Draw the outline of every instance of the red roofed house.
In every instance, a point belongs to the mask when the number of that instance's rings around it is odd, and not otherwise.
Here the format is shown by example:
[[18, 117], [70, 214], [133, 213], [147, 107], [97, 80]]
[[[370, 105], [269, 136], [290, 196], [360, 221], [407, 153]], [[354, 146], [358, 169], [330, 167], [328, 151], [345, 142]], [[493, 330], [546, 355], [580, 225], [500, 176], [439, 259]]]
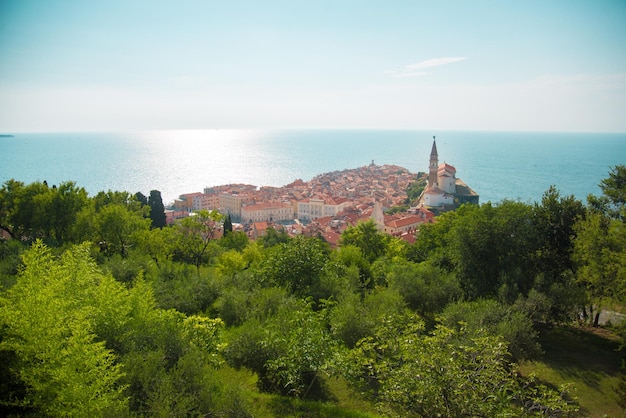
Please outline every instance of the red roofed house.
[[268, 223], [266, 222], [254, 222], [252, 227], [251, 234], [251, 238], [254, 240], [266, 235], [268, 227]]
[[393, 235], [397, 235], [402, 233], [416, 230], [419, 225], [426, 222], [424, 218], [416, 215], [408, 215], [402, 217], [398, 219], [393, 219], [385, 220], [384, 227], [384, 232]]

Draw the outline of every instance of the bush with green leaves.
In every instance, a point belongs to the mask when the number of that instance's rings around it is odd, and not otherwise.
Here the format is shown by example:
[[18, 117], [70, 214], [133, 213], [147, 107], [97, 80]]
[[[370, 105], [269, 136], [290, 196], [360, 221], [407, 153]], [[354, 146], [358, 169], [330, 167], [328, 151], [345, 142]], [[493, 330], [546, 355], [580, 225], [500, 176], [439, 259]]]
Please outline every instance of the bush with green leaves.
[[401, 295], [395, 289], [377, 288], [368, 293], [363, 297], [358, 294], [353, 294], [338, 303], [330, 303], [329, 322], [332, 335], [347, 347], [352, 348], [359, 340], [373, 335], [380, 321], [387, 316], [406, 316], [410, 313]]
[[330, 248], [328, 244], [319, 239], [302, 236], [298, 236], [286, 242], [274, 246], [268, 249], [259, 269], [259, 277], [265, 285], [278, 285], [299, 296], [308, 296], [316, 293], [319, 287], [322, 274], [329, 256]]
[[324, 396], [323, 384], [320, 378], [328, 363], [334, 356], [336, 343], [328, 331], [325, 310], [313, 311], [310, 305], [299, 301], [281, 306], [276, 314], [263, 320], [256, 318], [251, 318], [235, 331], [225, 353], [227, 360], [235, 367], [245, 367], [257, 374], [260, 388], [264, 391], [302, 398], [318, 398]]
[[12, 381], [24, 389], [19, 397], [11, 396], [12, 388], [8, 388], [9, 393], [2, 394], [2, 406], [46, 416], [96, 416], [120, 414], [127, 409], [126, 388], [122, 382], [124, 374], [122, 365], [117, 362], [115, 355], [97, 335], [99, 313], [115, 308], [106, 306], [108, 299], [102, 293], [109, 288], [116, 288], [119, 284], [109, 276], [102, 276], [89, 258], [89, 248], [84, 245], [67, 252], [58, 260], [53, 257], [50, 250], [38, 241], [23, 257], [24, 268], [20, 272], [17, 283], [1, 296], [0, 303], [0, 328], [2, 333], [0, 352], [10, 353], [13, 361], [9, 368], [10, 376], [3, 376], [3, 380]]
[[389, 415], [425, 417], [440, 416], [452, 417], [469, 416], [568, 416], [576, 412], [577, 408], [565, 400], [566, 390], [557, 391], [533, 381], [523, 379], [516, 374], [508, 362], [507, 344], [499, 337], [481, 333], [468, 333], [464, 327], [458, 330], [439, 325], [431, 335], [425, 332], [423, 322], [416, 316], [412, 318], [400, 317], [389, 317], [382, 321], [374, 336], [363, 339], [345, 355], [343, 366], [344, 374], [353, 387], [376, 400], [381, 411]]
[[161, 264], [156, 273], [157, 277], [151, 281], [158, 306], [163, 309], [175, 309], [180, 312], [190, 315], [206, 312], [219, 296], [220, 289], [218, 284], [212, 276], [198, 276], [194, 271], [193, 267], [187, 264], [170, 261]]
[[467, 333], [479, 334], [485, 332], [489, 335], [502, 337], [507, 344], [509, 352], [515, 360], [534, 358], [541, 353], [537, 332], [534, 328], [532, 320], [523, 312], [502, 304], [494, 300], [487, 299], [470, 302], [458, 302], [450, 305], [442, 312], [443, 324], [450, 328], [465, 329]]
[[439, 313], [451, 302], [459, 300], [463, 297], [463, 292], [455, 275], [425, 262], [418, 264], [407, 261], [393, 263], [386, 275], [389, 287], [402, 295], [409, 308], [424, 316]]
[[12, 413], [51, 416], [124, 416], [131, 412], [170, 415], [210, 413], [206, 386], [201, 384], [219, 363], [218, 355], [222, 348], [219, 333], [223, 325], [221, 320], [195, 316], [187, 316], [177, 311], [157, 309], [151, 286], [139, 276], [130, 288], [101, 271], [90, 257], [89, 243], [74, 247], [57, 257], [40, 241], [23, 255], [23, 265], [15, 285], [3, 293], [0, 299], [0, 357], [11, 362], [2, 371], [2, 380], [11, 383], [2, 387], [1, 406]]

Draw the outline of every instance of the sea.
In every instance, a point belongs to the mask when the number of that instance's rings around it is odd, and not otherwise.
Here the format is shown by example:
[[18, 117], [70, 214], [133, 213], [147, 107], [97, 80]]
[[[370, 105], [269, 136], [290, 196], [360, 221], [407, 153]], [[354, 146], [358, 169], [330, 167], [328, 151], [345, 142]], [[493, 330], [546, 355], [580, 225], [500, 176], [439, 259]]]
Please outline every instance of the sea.
[[589, 194], [600, 195], [599, 182], [607, 177], [612, 167], [626, 163], [626, 133], [584, 133], [463, 131], [379, 130], [217, 130], [177, 130], [132, 132], [46, 133], [16, 133], [11, 136], [0, 136], [0, 184], [12, 178], [26, 183], [45, 180], [50, 185], [72, 180], [91, 195], [110, 190], [149, 194], [151, 190], [160, 190], [165, 205], [171, 203], [182, 194], [203, 191], [205, 187], [236, 183], [279, 187], [300, 179], [307, 181], [320, 174], [374, 164], [400, 165], [414, 173], [427, 171], [433, 138], [436, 137], [439, 160], [455, 166], [459, 177], [480, 195], [480, 202], [497, 203], [507, 199], [531, 203], [540, 200], [544, 192], [553, 184], [562, 195], [572, 195], [584, 201]]

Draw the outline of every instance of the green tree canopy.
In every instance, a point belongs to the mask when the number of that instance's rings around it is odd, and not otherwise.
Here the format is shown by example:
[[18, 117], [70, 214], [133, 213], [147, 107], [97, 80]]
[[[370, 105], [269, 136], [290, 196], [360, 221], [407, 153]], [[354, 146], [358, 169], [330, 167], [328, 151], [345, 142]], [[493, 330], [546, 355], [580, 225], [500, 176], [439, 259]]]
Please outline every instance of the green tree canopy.
[[316, 238], [298, 236], [285, 243], [272, 247], [268, 250], [260, 268], [260, 276], [263, 282], [269, 284], [276, 284], [284, 287], [293, 293], [304, 296], [313, 294], [318, 286], [328, 258], [330, 249], [326, 243]]
[[96, 222], [99, 240], [108, 253], [118, 253], [123, 257], [127, 256], [128, 249], [137, 243], [138, 237], [141, 231], [146, 231], [149, 227], [150, 221], [142, 216], [140, 212], [132, 211], [125, 206], [120, 204], [109, 204], [101, 209], [96, 215]]
[[384, 319], [380, 324], [374, 336], [362, 340], [346, 356], [344, 372], [351, 384], [378, 400], [382, 410], [390, 415], [427, 417], [438, 416], [452, 417], [471, 416], [533, 416], [534, 411], [543, 411], [549, 415], [563, 415], [577, 411], [563, 398], [563, 393], [534, 382], [525, 381], [513, 372], [507, 360], [507, 346], [501, 338], [496, 336], [469, 334], [462, 328], [457, 330], [440, 326], [430, 335], [425, 333], [423, 323], [418, 317], [402, 318], [392, 316]]
[[232, 221], [230, 215], [231, 214], [227, 214], [225, 219], [223, 228], [224, 230], [224, 236], [226, 236], [230, 233], [232, 233], [233, 229]]
[[591, 207], [602, 212], [613, 218], [626, 222], [626, 165], [617, 165], [610, 170], [608, 178], [602, 180], [599, 185], [602, 191], [602, 196], [598, 197], [591, 195], [588, 198]]
[[283, 230], [278, 231], [274, 228], [270, 227], [266, 229], [266, 234], [260, 237], [258, 241], [266, 248], [272, 247], [279, 244], [288, 242], [290, 238], [288, 234]]
[[66, 253], [59, 261], [55, 260], [48, 249], [39, 242], [24, 257], [24, 267], [16, 284], [0, 300], [0, 318], [2, 322], [2, 340], [0, 344], [0, 351], [14, 353], [15, 358], [12, 370], [25, 387], [23, 397], [19, 399], [5, 398], [16, 407], [28, 409], [33, 408], [35, 413], [50, 416], [97, 416], [118, 414], [126, 409], [125, 387], [120, 383], [123, 376], [121, 364], [117, 363], [114, 355], [96, 335], [97, 324], [95, 319], [103, 312], [116, 307], [107, 305], [108, 298], [99, 298], [103, 289], [117, 287], [115, 281], [98, 273], [93, 262], [89, 258], [88, 247], [84, 245]]
[[575, 234], [574, 225], [581, 218], [585, 216], [585, 209], [582, 203], [573, 196], [562, 197], [557, 189], [553, 185], [544, 194], [540, 203], [535, 203], [534, 214], [534, 222], [538, 238], [540, 239], [540, 246], [537, 253], [538, 268], [544, 275], [545, 285], [549, 286], [553, 283], [566, 283], [574, 272], [574, 265], [572, 260], [573, 240]]
[[209, 261], [212, 245], [216, 235], [222, 216], [218, 211], [212, 211], [200, 210], [192, 215], [181, 220], [179, 224], [175, 225], [176, 237], [177, 235], [175, 250], [180, 258], [184, 261], [192, 263], [196, 267], [199, 275], [200, 266]]
[[587, 218], [580, 221], [575, 225], [576, 237], [574, 244], [573, 258], [577, 265], [577, 279], [585, 288], [592, 304], [596, 306], [596, 314], [593, 324], [598, 325], [600, 310], [606, 302], [626, 302], [626, 224], [620, 220], [610, 219], [599, 213], [591, 213]]
[[85, 190], [76, 186], [75, 182], [64, 182], [57, 186], [49, 187], [46, 182], [36, 182], [26, 185], [20, 181], [8, 180], [0, 189], [0, 228], [4, 230], [14, 238], [22, 240], [33, 240], [39, 238], [61, 244], [69, 240], [72, 229], [79, 213], [88, 203], [88, 197]]
[[351, 245], [360, 248], [364, 256], [369, 263], [373, 262], [378, 258], [385, 254], [388, 236], [379, 231], [373, 219], [363, 222], [359, 222], [356, 226], [352, 226], [346, 229], [341, 235], [340, 242], [340, 246]]

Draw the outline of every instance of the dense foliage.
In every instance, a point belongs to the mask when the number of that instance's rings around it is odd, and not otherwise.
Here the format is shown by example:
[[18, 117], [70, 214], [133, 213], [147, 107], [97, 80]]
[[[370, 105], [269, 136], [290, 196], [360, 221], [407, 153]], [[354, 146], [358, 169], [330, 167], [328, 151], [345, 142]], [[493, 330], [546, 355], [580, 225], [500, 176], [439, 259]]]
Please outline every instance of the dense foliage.
[[[437, 222], [422, 227], [414, 245], [379, 232], [372, 221], [360, 223], [344, 231], [337, 250], [318, 237], [294, 237], [272, 229], [255, 243], [219, 213], [202, 211], [166, 227], [160, 193], [102, 192], [93, 197], [70, 181], [53, 188], [44, 183], [5, 182], [0, 192], [0, 317], [0, 414], [13, 415], [129, 416], [134, 415], [209, 415], [252, 416], [258, 412], [245, 383], [222, 378], [222, 373], [252, 372], [259, 391], [300, 399], [329, 400], [328, 384], [337, 378], [347, 383], [357, 394], [375, 405], [380, 414], [395, 416], [569, 416], [578, 409], [565, 388], [551, 388], [519, 373], [515, 362], [541, 355], [538, 336], [544, 327], [580, 321], [598, 324], [600, 308], [623, 304], [626, 296], [625, 168], [618, 165], [602, 184], [603, 196], [590, 196], [587, 205], [551, 187], [535, 205], [512, 201], [465, 206], [439, 216]], [[626, 326], [616, 328], [626, 338]]]

